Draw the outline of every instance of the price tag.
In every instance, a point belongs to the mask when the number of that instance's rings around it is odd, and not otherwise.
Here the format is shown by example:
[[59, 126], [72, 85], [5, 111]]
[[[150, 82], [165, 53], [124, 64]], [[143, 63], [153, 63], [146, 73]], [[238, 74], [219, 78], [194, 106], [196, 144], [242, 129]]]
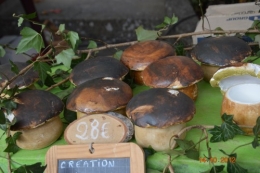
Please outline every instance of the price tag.
[[109, 144], [89, 144], [92, 146], [84, 145], [69, 145], [53, 146], [47, 151], [46, 158], [46, 164], [47, 166], [45, 172], [48, 173], [96, 173], [100, 172], [123, 173], [145, 173], [145, 166], [144, 155], [143, 151], [137, 144], [133, 143], [111, 143]]
[[108, 113], [88, 115], [80, 118], [69, 124], [69, 126], [65, 129], [64, 136], [65, 139], [68, 144], [89, 144], [93, 142], [96, 143], [116, 143], [129, 141], [132, 138], [134, 131], [133, 125], [130, 119], [120, 114], [113, 112], [108, 112]]

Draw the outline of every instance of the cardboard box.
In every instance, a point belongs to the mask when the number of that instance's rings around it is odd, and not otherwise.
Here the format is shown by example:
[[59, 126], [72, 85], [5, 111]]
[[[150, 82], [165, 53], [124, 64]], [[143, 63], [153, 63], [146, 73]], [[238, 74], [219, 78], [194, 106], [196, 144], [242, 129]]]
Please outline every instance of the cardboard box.
[[[222, 28], [224, 30], [246, 30], [251, 27], [252, 23], [253, 25], [254, 20], [260, 20], [260, 12], [259, 14], [260, 7], [253, 2], [253, 3], [249, 2], [251, 3], [240, 3], [236, 4], [220, 5], [213, 5], [208, 7], [205, 14], [204, 23], [204, 30], [214, 30], [218, 27]], [[200, 40], [206, 37], [210, 36], [210, 34], [207, 34], [203, 35], [198, 35], [192, 36], [193, 42], [193, 44], [197, 44]], [[202, 18], [198, 23], [194, 32], [204, 31], [202, 26], [203, 24]]]

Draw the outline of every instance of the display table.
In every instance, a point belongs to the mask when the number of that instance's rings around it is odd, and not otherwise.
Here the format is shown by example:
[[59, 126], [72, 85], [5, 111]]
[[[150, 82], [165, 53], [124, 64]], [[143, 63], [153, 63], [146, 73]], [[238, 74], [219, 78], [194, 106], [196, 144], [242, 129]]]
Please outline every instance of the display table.
[[[208, 82], [202, 81], [198, 83], [199, 93], [197, 100], [195, 101], [196, 107], [196, 113], [194, 117], [187, 125], [221, 125], [221, 119], [220, 112], [222, 99], [222, 95], [219, 88], [212, 88]], [[227, 163], [223, 159], [228, 157], [218, 150], [220, 149], [224, 150], [228, 154], [232, 152], [234, 148], [240, 145], [253, 141], [253, 136], [235, 136], [235, 138], [226, 142], [210, 143], [212, 157], [215, 157], [216, 161], [215, 165], [225, 165], [225, 172]], [[236, 150], [235, 153], [237, 153], [237, 163], [241, 166], [248, 170], [249, 173], [260, 173], [260, 148], [254, 149], [251, 145], [247, 145]], [[210, 169], [209, 163], [190, 159], [185, 156], [180, 156], [172, 161], [173, 166], [175, 173], [182, 173], [187, 172], [191, 173], [202, 172], [206, 171]], [[44, 149], [29, 151], [25, 150], [21, 150], [16, 153], [11, 157], [13, 161], [18, 163], [14, 165], [23, 164], [32, 164], [38, 162], [42, 162], [44, 166], [46, 152], [50, 147]], [[168, 155], [161, 153], [156, 153], [148, 157], [146, 162], [149, 168], [158, 169], [162, 170], [168, 163]], [[0, 165], [4, 172], [7, 172], [7, 159], [4, 159], [7, 153], [2, 152], [6, 146], [5, 143], [5, 136], [2, 136], [0, 143], [0, 149], [1, 147], [0, 156]], [[195, 143], [198, 142], [202, 135], [201, 130], [193, 129], [187, 133], [186, 139], [191, 140]], [[200, 143], [200, 157], [205, 158], [208, 154], [205, 141]], [[133, 89], [134, 95], [148, 88], [143, 86], [139, 86]], [[59, 140], [52, 145], [67, 145], [62, 136]], [[209, 133], [209, 139], [211, 136]], [[160, 158], [156, 160], [154, 158]]]

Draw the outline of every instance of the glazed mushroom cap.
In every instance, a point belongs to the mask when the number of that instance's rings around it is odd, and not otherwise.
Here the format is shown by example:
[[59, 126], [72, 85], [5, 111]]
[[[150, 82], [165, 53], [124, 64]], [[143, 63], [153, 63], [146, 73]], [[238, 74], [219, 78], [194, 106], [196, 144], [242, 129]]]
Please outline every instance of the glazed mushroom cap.
[[66, 106], [69, 110], [77, 112], [81, 112], [86, 114], [99, 113], [111, 111], [125, 107], [128, 102], [133, 96], [132, 90], [130, 86], [124, 82], [118, 79], [106, 77], [107, 78], [99, 78], [93, 79], [78, 85], [70, 95], [67, 100]]
[[242, 62], [245, 59], [250, 55], [251, 55], [252, 51], [250, 47], [246, 42], [239, 38], [234, 36], [223, 36], [219, 37], [212, 37], [206, 38], [199, 42], [194, 48], [191, 53], [192, 58], [193, 58], [205, 64], [215, 66], [225, 66], [234, 63], [238, 62]]
[[173, 89], [163, 88], [152, 88], [142, 92], [136, 95], [131, 99], [127, 105], [126, 109], [126, 113], [129, 118], [132, 119], [135, 125], [144, 128], [148, 127], [165, 128], [173, 125], [185, 123], [191, 120], [195, 113], [195, 106], [193, 100], [183, 93]]
[[[14, 80], [11, 84], [7, 86], [7, 89], [10, 89], [16, 87], [14, 86], [18, 86], [20, 90], [29, 86], [39, 78], [39, 76], [37, 72], [32, 69], [31, 68], [28, 72], [20, 76]], [[5, 64], [0, 65], [0, 78], [1, 76], [0, 83], [0, 88], [1, 88], [11, 79], [18, 74], [12, 71], [12, 65], [9, 63], [7, 63]], [[24, 62], [14, 62], [14, 63], [20, 72], [24, 68], [29, 65], [28, 64]]]
[[36, 90], [28, 90], [23, 92], [16, 95], [15, 94], [14, 100], [17, 104], [17, 108], [12, 111], [12, 112], [16, 119], [16, 123], [9, 128], [13, 131], [15, 131], [23, 129], [29, 129], [36, 128], [44, 124], [60, 114], [63, 111], [64, 105], [60, 98], [59, 98], [55, 95], [47, 91], [42, 90], [38, 90], [34, 89]]
[[155, 61], [168, 56], [175, 55], [176, 53], [173, 47], [169, 44], [163, 41], [153, 40], [150, 40], [146, 41], [140, 42], [133, 44], [135, 45], [130, 46], [124, 50], [122, 55], [121, 57], [121, 61], [131, 70], [137, 71], [141, 71], [145, 69], [149, 64]]
[[124, 77], [129, 71], [129, 69], [120, 61], [112, 57], [102, 56], [91, 58], [89, 59], [81, 62], [74, 67], [71, 72], [70, 76], [70, 80], [74, 85], [78, 85], [83, 83], [89, 80], [102, 77], [110, 77], [122, 80]]
[[143, 80], [144, 84], [150, 87], [157, 88], [172, 88], [177, 89], [187, 87], [192, 85], [198, 82], [203, 79], [203, 72], [200, 66], [200, 65], [195, 62], [191, 58], [184, 56], [170, 56], [165, 58], [164, 58], [152, 63], [148, 66], [142, 71]]
[[252, 83], [256, 83], [260, 84], [260, 65], [252, 63], [237, 63], [231, 65], [220, 68], [213, 76], [210, 80], [210, 83], [212, 87], [220, 87], [221, 91], [223, 94], [231, 87], [235, 85], [241, 84]]

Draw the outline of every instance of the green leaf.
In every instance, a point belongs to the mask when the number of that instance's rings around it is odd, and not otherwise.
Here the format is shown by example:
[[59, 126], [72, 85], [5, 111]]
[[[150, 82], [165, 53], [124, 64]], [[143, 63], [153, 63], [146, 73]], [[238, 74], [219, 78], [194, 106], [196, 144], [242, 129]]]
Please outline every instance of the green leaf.
[[173, 13], [173, 16], [171, 18], [167, 16], [164, 17], [164, 19], [163, 23], [160, 24], [155, 27], [157, 29], [162, 29], [174, 24], [177, 23], [178, 19]]
[[223, 171], [225, 166], [223, 165], [216, 165], [218, 166], [213, 166], [210, 171], [209, 173], [215, 173], [216, 170], [216, 173], [219, 173]]
[[[230, 173], [248, 173], [247, 169], [244, 168], [239, 165], [236, 161], [237, 156], [235, 152], [234, 154], [229, 155], [229, 157], [227, 164], [227, 172]], [[229, 158], [236, 158], [235, 159], [235, 161], [232, 161], [234, 160]]]
[[193, 141], [189, 141], [184, 139], [175, 139], [176, 142], [180, 147], [181, 148], [185, 150], [189, 149], [194, 147], [194, 142]]
[[185, 151], [187, 157], [194, 160], [199, 160], [199, 155], [200, 155], [198, 150], [194, 148], [190, 149], [189, 149]]
[[64, 32], [65, 30], [65, 24], [60, 24], [59, 26], [59, 30], [58, 31], [60, 34]]
[[34, 30], [28, 27], [24, 27], [20, 33], [22, 36], [22, 38], [18, 45], [16, 53], [23, 53], [33, 48], [39, 53], [42, 50], [40, 49], [45, 47], [44, 46], [43, 40], [41, 35]]
[[166, 16], [164, 18], [164, 23], [170, 25], [172, 20], [170, 17]]
[[215, 125], [213, 129], [209, 129], [209, 133], [213, 135], [210, 140], [212, 142], [227, 141], [228, 139], [232, 139], [235, 135], [239, 135], [244, 134], [244, 133], [238, 125], [233, 122], [233, 116], [231, 115], [223, 114], [222, 116], [223, 124], [222, 122], [221, 127]]
[[56, 59], [58, 64], [61, 63], [65, 65], [66, 67], [70, 68], [71, 63], [72, 59], [75, 55], [74, 51], [71, 49], [68, 49], [64, 50], [57, 55], [55, 56], [55, 60]]
[[5, 124], [6, 122], [6, 120], [4, 112], [1, 110], [0, 111], [0, 124]]
[[21, 149], [16, 145], [16, 141], [22, 133], [21, 132], [17, 132], [12, 136], [10, 136], [6, 138], [7, 147], [6, 148], [4, 151], [5, 152], [9, 152], [14, 154], [15, 153]]
[[0, 47], [0, 57], [4, 57], [4, 56], [6, 53], [5, 49], [1, 46]]
[[135, 30], [136, 32], [138, 42], [139, 41], [154, 40], [156, 40], [161, 34], [161, 32], [152, 30], [146, 30], [141, 26], [140, 26]]
[[95, 41], [91, 40], [90, 40], [88, 45], [87, 48], [88, 49], [92, 49], [97, 48], [97, 43]]
[[44, 82], [47, 77], [47, 72], [51, 72], [51, 66], [48, 64], [44, 62], [35, 62], [34, 66], [34, 70], [38, 72], [39, 76], [41, 82], [44, 83]]
[[258, 43], [259, 48], [260, 46], [260, 35], [258, 35], [260, 34], [256, 35], [254, 41]]
[[260, 133], [260, 116], [259, 116], [256, 121], [256, 125], [253, 127], [254, 141], [253, 139], [252, 144], [253, 148], [255, 148], [259, 146], [260, 146], [258, 138], [258, 136]]
[[75, 49], [77, 48], [80, 41], [79, 37], [77, 32], [71, 31], [70, 30], [67, 34], [67, 38], [70, 43], [71, 47], [72, 45], [73, 50], [77, 50]]
[[19, 28], [22, 24], [24, 20], [24, 18], [20, 17], [19, 16], [18, 22], [18, 26]]
[[22, 17], [22, 18], [27, 19], [34, 19], [36, 16], [36, 12], [32, 12], [34, 13], [27, 14], [23, 14]]
[[210, 142], [219, 142], [223, 140], [222, 134], [223, 134], [222, 128], [218, 126], [214, 126], [214, 127], [215, 128], [211, 129], [208, 130], [211, 135], [212, 133], [212, 137], [210, 138]]
[[15, 73], [16, 74], [20, 73], [19, 72], [19, 70], [16, 64], [14, 64], [10, 59], [9, 61], [11, 65], [11, 71]]
[[113, 56], [115, 58], [119, 60], [120, 60], [123, 52], [122, 50], [118, 50]]
[[43, 163], [38, 162], [36, 163], [35, 163], [31, 165], [23, 165], [18, 168], [13, 172], [16, 173], [40, 173], [44, 172], [45, 168], [46, 170], [47, 165], [43, 166], [41, 164]]

